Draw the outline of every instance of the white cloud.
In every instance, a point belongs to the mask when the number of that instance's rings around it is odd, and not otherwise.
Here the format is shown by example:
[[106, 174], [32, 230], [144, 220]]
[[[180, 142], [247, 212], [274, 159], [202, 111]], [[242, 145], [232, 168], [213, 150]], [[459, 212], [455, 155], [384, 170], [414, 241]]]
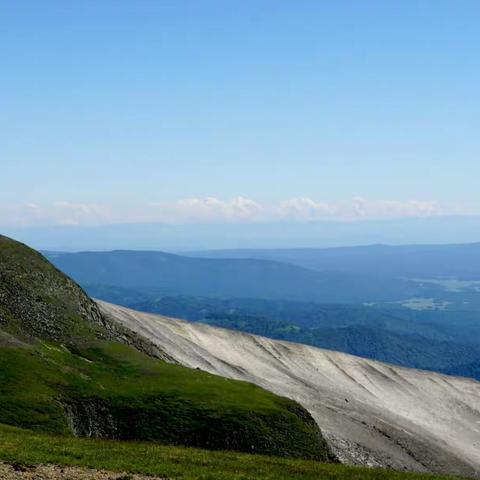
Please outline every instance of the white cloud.
[[280, 202], [278, 209], [281, 218], [305, 219], [306, 220], [318, 218], [328, 218], [335, 215], [335, 208], [333, 205], [323, 202], [318, 202], [306, 197], [299, 197]]
[[32, 226], [55, 225], [74, 225], [108, 223], [113, 219], [107, 207], [62, 201], [59, 201], [52, 204], [43, 206], [31, 203], [12, 206], [0, 206], [0, 225], [5, 226]]
[[264, 211], [264, 207], [252, 200], [240, 196], [227, 201], [223, 201], [214, 197], [208, 197], [204, 199], [198, 198], [192, 198], [184, 199], [173, 202], [161, 202], [152, 204], [155, 210], [153, 214], [158, 220], [175, 223], [212, 221], [225, 220], [254, 220], [262, 218]]
[[395, 218], [408, 217], [431, 216], [452, 213], [442, 208], [436, 202], [412, 200], [406, 201], [380, 200], [371, 200], [360, 197], [355, 197], [348, 201], [336, 203], [318, 202], [312, 199], [304, 197], [296, 198], [280, 203], [279, 209], [282, 217], [300, 220], [336, 219], [343, 220], [370, 219]]
[[262, 204], [239, 195], [227, 201], [215, 197], [197, 198], [189, 198], [168, 202], [157, 202], [146, 205], [116, 207], [103, 205], [60, 201], [47, 205], [29, 203], [13, 206], [0, 206], [0, 225], [5, 226], [76, 225], [147, 222], [162, 222], [175, 224], [219, 222], [273, 221], [290, 220], [298, 221], [333, 220], [351, 221], [365, 219], [382, 219], [412, 217], [420, 217], [474, 213], [457, 207], [444, 207], [433, 201], [422, 201], [415, 199], [405, 201], [393, 200], [375, 200], [357, 197], [341, 202], [324, 202], [305, 197], [292, 198], [275, 204]]
[[113, 219], [109, 208], [92, 204], [77, 203], [73, 203], [65, 201], [59, 201], [54, 203], [52, 208], [50, 210], [50, 214], [54, 216], [58, 224], [65, 225], [79, 225], [87, 223], [107, 223]]

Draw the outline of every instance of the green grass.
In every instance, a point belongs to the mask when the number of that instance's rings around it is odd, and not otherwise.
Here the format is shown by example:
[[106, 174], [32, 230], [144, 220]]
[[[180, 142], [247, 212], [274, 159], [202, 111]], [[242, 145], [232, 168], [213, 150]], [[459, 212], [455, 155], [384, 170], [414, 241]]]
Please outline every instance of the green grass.
[[80, 435], [89, 435], [89, 424], [97, 425], [95, 436], [123, 439], [152, 440], [173, 445], [183, 445], [213, 449], [226, 449], [316, 459], [329, 459], [328, 448], [315, 423], [306, 411], [295, 402], [278, 396], [249, 383], [233, 380], [153, 359], [122, 344], [98, 342], [95, 347], [69, 349], [60, 345], [45, 342], [39, 346], [27, 348], [0, 347], [0, 423], [56, 434], [71, 435], [66, 415], [70, 415]]
[[249, 383], [226, 379], [200, 371], [166, 363], [143, 354], [123, 343], [113, 343], [116, 337], [143, 350], [140, 340], [129, 336], [134, 334], [105, 327], [101, 314], [96, 305], [76, 284], [58, 270], [36, 251], [0, 235], [0, 423], [48, 433], [122, 439], [151, 440], [166, 444], [198, 447], [216, 450], [234, 450], [315, 459], [331, 459], [327, 445], [311, 416], [296, 402], [277, 396]]
[[337, 464], [328, 464], [312, 461], [229, 452], [215, 452], [191, 448], [164, 446], [149, 442], [129, 442], [70, 438], [41, 434], [6, 426], [0, 424], [0, 460], [30, 465], [50, 463], [61, 465], [77, 466], [123, 472], [163, 476], [170, 479], [194, 480], [245, 480], [249, 479], [266, 480], [427, 480], [454, 478], [441, 476], [409, 473], [402, 473], [386, 470], [344, 466]]

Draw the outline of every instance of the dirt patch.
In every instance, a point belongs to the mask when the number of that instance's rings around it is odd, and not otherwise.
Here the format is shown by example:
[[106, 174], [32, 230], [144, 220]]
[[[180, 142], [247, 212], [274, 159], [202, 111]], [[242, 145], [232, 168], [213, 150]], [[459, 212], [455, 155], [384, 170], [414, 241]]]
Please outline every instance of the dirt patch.
[[40, 465], [34, 466], [19, 464], [12, 464], [0, 463], [0, 478], [3, 480], [168, 480], [164, 477], [155, 477], [132, 474], [113, 472], [75, 467], [63, 467], [52, 465]]

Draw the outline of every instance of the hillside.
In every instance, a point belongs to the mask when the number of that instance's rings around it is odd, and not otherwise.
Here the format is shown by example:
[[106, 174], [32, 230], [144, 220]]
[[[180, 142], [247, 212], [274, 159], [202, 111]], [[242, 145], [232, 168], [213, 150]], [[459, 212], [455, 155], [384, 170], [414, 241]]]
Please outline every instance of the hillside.
[[454, 480], [452, 477], [355, 467], [296, 459], [231, 452], [217, 452], [181, 447], [165, 446], [150, 442], [130, 442], [69, 438], [41, 434], [6, 426], [0, 424], [0, 479], [9, 480], [167, 480], [271, 480]]
[[480, 326], [477, 313], [468, 311], [415, 311], [397, 306], [373, 306], [345, 304], [324, 304], [275, 300], [178, 296], [159, 296], [149, 289], [132, 289], [102, 285], [87, 285], [86, 289], [93, 297], [141, 311], [210, 324], [222, 327], [344, 352], [408, 367], [425, 369], [480, 379], [480, 371], [474, 364], [480, 357]]
[[399, 333], [375, 326], [353, 325], [341, 327], [319, 328], [308, 328], [289, 323], [275, 323], [262, 317], [235, 315], [219, 315], [209, 315], [203, 322], [212, 325], [267, 336], [274, 339], [286, 340], [342, 352], [407, 367], [424, 369], [471, 377], [480, 380], [480, 373], [477, 360], [480, 356], [480, 348], [448, 341], [432, 339], [417, 333], [422, 327], [412, 328], [412, 333]]
[[248, 380], [282, 395], [295, 399], [307, 408], [318, 423], [339, 458], [346, 462], [422, 471], [428, 471], [476, 476], [480, 468], [480, 437], [478, 427], [480, 420], [480, 383], [473, 380], [393, 366], [340, 353], [297, 344], [272, 340], [243, 333], [143, 313], [100, 302], [101, 309], [109, 320], [127, 326], [157, 344], [183, 365], [200, 368], [231, 378]]
[[0, 236], [0, 327], [4, 332], [27, 338], [37, 338], [56, 341], [81, 342], [107, 336], [97, 307], [77, 285], [62, 274], [38, 253], [10, 239]]
[[402, 280], [392, 279], [379, 281], [374, 278], [333, 273], [321, 273], [313, 270], [275, 261], [251, 259], [211, 259], [193, 258], [160, 252], [130, 251], [114, 251], [109, 252], [47, 253], [48, 258], [61, 270], [83, 286], [91, 284], [140, 289], [153, 289], [156, 295], [179, 295], [256, 298], [326, 302], [338, 302], [393, 301], [415, 296], [430, 287], [421, 288], [418, 284]]
[[150, 357], [126, 344], [130, 344], [168, 359], [168, 354], [119, 325], [108, 328], [104, 318], [96, 306], [78, 286], [53, 267], [42, 256], [25, 246], [0, 236], [0, 329], [2, 342], [0, 346], [0, 423], [56, 434], [106, 438], [150, 440], [167, 443], [223, 450], [227, 449], [324, 460], [332, 458], [328, 448], [316, 424], [306, 410], [294, 401], [275, 395], [249, 383], [225, 379], [212, 374], [176, 365]]
[[200, 258], [260, 259], [283, 262], [311, 269], [330, 272], [334, 271], [354, 275], [367, 275], [389, 277], [394, 276], [412, 278], [445, 277], [453, 277], [463, 279], [480, 279], [478, 265], [480, 261], [480, 242], [469, 244], [433, 245], [404, 245], [400, 246], [378, 245], [351, 247], [323, 248], [217, 250], [192, 252], [191, 255]]

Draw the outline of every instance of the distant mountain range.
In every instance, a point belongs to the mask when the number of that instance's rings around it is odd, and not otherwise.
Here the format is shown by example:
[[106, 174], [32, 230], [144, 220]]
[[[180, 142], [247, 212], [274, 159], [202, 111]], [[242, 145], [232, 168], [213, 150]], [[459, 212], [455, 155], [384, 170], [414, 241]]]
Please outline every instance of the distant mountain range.
[[356, 275], [408, 278], [452, 277], [464, 280], [480, 280], [480, 242], [470, 244], [432, 245], [411, 245], [399, 246], [377, 245], [337, 248], [275, 249], [256, 249], [218, 250], [193, 252], [189, 255], [202, 258], [227, 258], [260, 259], [287, 263], [323, 272], [332, 272]]
[[83, 285], [91, 284], [117, 286], [137, 289], [155, 289], [156, 295], [182, 295], [220, 297], [257, 298], [319, 302], [347, 303], [397, 301], [417, 295], [428, 295], [433, 288], [429, 286], [422, 287], [415, 283], [407, 280], [392, 278], [380, 280], [374, 276], [356, 275], [340, 272], [319, 272], [315, 270], [273, 260], [243, 258], [239, 259], [221, 258], [223, 259], [196, 258], [151, 251], [113, 251], [111, 252], [47, 253], [46, 255], [57, 267]]

